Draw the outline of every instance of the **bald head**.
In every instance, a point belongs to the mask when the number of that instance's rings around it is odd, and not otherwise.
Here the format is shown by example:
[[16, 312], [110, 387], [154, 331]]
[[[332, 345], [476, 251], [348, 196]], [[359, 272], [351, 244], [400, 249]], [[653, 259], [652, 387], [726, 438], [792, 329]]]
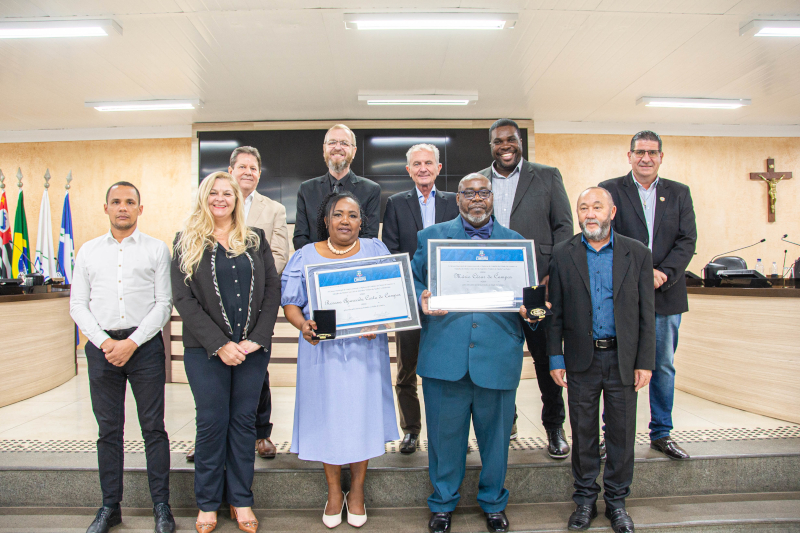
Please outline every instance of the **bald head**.
[[592, 187], [583, 191], [579, 196], [577, 202], [577, 213], [579, 224], [585, 238], [592, 244], [598, 243], [598, 246], [602, 245], [610, 239], [611, 223], [616, 213], [616, 208], [611, 195], [606, 189], [599, 187]]

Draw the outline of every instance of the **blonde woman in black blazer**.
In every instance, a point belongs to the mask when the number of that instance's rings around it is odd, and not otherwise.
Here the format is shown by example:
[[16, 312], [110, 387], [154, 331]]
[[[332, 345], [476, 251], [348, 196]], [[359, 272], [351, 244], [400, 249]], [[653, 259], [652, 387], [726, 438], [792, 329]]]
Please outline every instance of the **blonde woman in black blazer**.
[[199, 533], [209, 533], [216, 527], [218, 510], [222, 501], [225, 481], [232, 515], [242, 531], [255, 532], [259, 524], [252, 510], [253, 498], [254, 453], [256, 408], [269, 359], [274, 326], [280, 301], [280, 283], [269, 244], [262, 230], [246, 227], [241, 189], [230, 174], [218, 172], [205, 177], [199, 188], [198, 199], [182, 232], [176, 236], [171, 272], [174, 304], [183, 319], [184, 366], [196, 403], [195, 493], [199, 511], [196, 528]]

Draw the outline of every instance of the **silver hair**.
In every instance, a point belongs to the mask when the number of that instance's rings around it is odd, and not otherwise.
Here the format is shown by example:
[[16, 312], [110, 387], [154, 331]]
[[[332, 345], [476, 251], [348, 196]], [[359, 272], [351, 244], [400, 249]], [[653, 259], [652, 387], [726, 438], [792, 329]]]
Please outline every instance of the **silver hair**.
[[488, 180], [488, 189], [491, 190], [492, 188], [491, 180], [482, 174], [478, 173], [470, 173], [462, 178], [459, 183], [458, 190], [461, 191], [465, 182], [473, 179], [477, 179], [479, 178]]
[[413, 153], [420, 151], [428, 151], [433, 152], [435, 158], [435, 162], [438, 166], [439, 162], [439, 156], [440, 156], [438, 148], [434, 145], [430, 144], [422, 143], [414, 145], [408, 150], [406, 154], [407, 160], [407, 165], [410, 166], [411, 164], [411, 157]]

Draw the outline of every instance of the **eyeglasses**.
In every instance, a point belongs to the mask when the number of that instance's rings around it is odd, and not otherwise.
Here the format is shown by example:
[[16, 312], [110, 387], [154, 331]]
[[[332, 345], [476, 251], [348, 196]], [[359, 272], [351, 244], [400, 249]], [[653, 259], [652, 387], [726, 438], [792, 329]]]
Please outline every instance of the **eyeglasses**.
[[330, 140], [325, 142], [326, 145], [332, 148], [336, 147], [338, 145], [342, 146], [344, 148], [348, 148], [354, 146], [354, 145], [347, 141], [341, 140]]
[[469, 200], [473, 200], [477, 196], [481, 199], [486, 200], [492, 195], [492, 191], [487, 189], [483, 189], [479, 191], [469, 190], [462, 191], [458, 192], [466, 199]]
[[639, 159], [643, 158], [645, 154], [649, 155], [652, 160], [660, 156], [661, 152], [658, 150], [633, 150], [632, 153]]

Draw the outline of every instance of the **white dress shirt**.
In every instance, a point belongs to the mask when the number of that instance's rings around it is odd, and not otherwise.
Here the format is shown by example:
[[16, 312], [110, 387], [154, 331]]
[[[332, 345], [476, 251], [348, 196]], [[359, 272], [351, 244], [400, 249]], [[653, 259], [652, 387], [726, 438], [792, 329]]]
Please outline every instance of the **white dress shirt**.
[[109, 337], [104, 331], [137, 328], [129, 338], [139, 346], [151, 339], [162, 329], [169, 319], [172, 308], [172, 299], [170, 275], [170, 252], [165, 243], [140, 232], [136, 229], [133, 234], [119, 242], [109, 233], [91, 240], [81, 247], [76, 257], [70, 297], [70, 315], [92, 344], [99, 348]]
[[496, 219], [503, 227], [510, 228], [510, 218], [513, 207], [514, 198], [518, 184], [524, 158], [521, 158], [520, 162], [508, 176], [503, 176], [497, 172], [494, 161], [491, 166], [493, 177], [492, 181], [493, 201], [493, 211]]
[[245, 220], [247, 220], [252, 205], [254, 200], [254, 194], [255, 190], [248, 195], [244, 202], [244, 210]]

